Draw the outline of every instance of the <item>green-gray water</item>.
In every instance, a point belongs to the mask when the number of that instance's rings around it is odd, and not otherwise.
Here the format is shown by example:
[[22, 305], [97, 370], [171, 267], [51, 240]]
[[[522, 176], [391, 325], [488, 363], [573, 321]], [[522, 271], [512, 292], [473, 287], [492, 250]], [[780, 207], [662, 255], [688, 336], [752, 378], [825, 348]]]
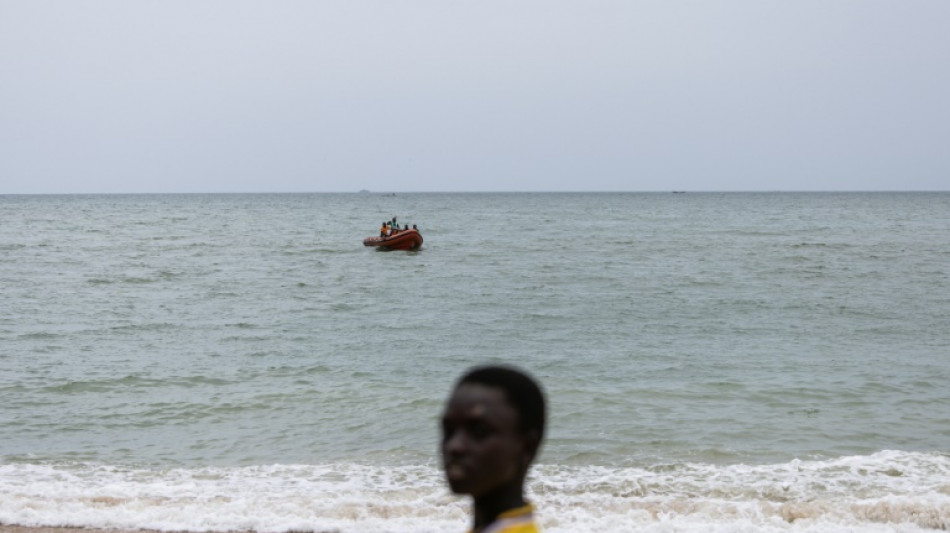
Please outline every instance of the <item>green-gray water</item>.
[[[909, 461], [933, 477], [915, 482], [943, 495], [934, 521], [909, 521], [916, 527], [948, 524], [950, 408], [950, 194], [946, 193], [343, 194], [79, 196], [0, 196], [0, 465], [14, 479], [44, 478], [47, 468], [74, 468], [92, 480], [104, 469], [143, 469], [158, 478], [168, 468], [241, 472], [263, 465], [330, 465], [345, 469], [422, 469], [420, 487], [437, 482], [436, 419], [451, 382], [468, 366], [503, 361], [525, 367], [543, 382], [551, 399], [550, 428], [537, 481], [557, 488], [564, 470], [595, 494], [598, 478], [620, 476], [606, 491], [615, 496], [640, 473], [699, 468], [697, 493], [721, 491], [717, 480], [738, 468], [766, 468], [765, 480], [803, 460], [837, 473], [838, 461], [863, 460], [884, 470]], [[379, 252], [360, 244], [391, 216], [419, 226], [426, 240], [420, 252]], [[439, 517], [389, 523], [392, 531], [441, 531]], [[549, 531], [584, 531], [565, 510]], [[0, 523], [20, 520], [22, 507], [0, 505]], [[346, 531], [363, 531], [364, 522], [329, 522]], [[855, 498], [868, 488], [859, 480], [842, 497]], [[16, 484], [0, 475], [0, 495]], [[885, 482], [883, 494], [903, 493]]]

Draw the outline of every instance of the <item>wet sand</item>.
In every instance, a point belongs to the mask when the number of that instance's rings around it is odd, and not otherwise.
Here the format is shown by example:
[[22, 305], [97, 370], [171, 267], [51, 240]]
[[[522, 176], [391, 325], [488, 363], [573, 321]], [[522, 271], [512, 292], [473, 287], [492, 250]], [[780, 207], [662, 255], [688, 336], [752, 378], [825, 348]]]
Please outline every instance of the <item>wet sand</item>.
[[[132, 531], [115, 529], [91, 529], [67, 527], [30, 527], [22, 526], [0, 525], [0, 533], [91, 533], [95, 532], [102, 533], [133, 533]], [[134, 533], [148, 533], [148, 530], [141, 530]]]
[[[101, 529], [77, 527], [45, 527], [9, 526], [4, 524], [0, 524], [0, 533], [168, 533], [159, 531], [152, 529]], [[294, 533], [340, 533], [337, 531], [329, 530], [325, 531], [305, 530], [299, 530]], [[176, 533], [188, 533], [183, 530]], [[252, 533], [250, 532], [240, 532], [243, 533]]]

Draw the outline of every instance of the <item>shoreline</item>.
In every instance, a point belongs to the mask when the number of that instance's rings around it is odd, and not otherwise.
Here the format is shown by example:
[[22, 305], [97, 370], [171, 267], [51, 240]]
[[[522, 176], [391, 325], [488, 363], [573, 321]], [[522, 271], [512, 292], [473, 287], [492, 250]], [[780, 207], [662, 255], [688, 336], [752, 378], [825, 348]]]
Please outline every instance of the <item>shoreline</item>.
[[[162, 531], [155, 529], [131, 529], [65, 526], [20, 526], [16, 525], [0, 524], [0, 533], [169, 533], [166, 531]], [[294, 530], [294, 533], [341, 533], [336, 530]], [[208, 533], [204, 532], [182, 530], [174, 533]], [[253, 531], [243, 531], [242, 533], [253, 533]]]
[[0, 533], [92, 533], [90, 532], [109, 533], [158, 533], [156, 530], [144, 529], [135, 530], [131, 529], [91, 528], [68, 526], [20, 526], [0, 524]]

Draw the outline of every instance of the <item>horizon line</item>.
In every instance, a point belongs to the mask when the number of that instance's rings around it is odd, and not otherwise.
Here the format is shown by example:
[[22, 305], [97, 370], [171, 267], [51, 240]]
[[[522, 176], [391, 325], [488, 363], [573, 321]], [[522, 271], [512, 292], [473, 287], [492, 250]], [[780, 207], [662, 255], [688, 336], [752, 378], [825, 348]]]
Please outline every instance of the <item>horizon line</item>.
[[381, 195], [422, 194], [687, 194], [760, 193], [807, 193], [811, 194], [828, 193], [939, 193], [950, 192], [950, 189], [829, 189], [825, 190], [813, 189], [700, 189], [632, 190], [468, 190], [460, 191], [438, 190], [406, 190], [396, 191], [363, 189], [355, 191], [268, 191], [264, 190], [254, 191], [158, 191], [118, 192], [0, 192], [0, 196], [72, 196], [95, 195], [222, 195], [287, 194], [358, 194]]

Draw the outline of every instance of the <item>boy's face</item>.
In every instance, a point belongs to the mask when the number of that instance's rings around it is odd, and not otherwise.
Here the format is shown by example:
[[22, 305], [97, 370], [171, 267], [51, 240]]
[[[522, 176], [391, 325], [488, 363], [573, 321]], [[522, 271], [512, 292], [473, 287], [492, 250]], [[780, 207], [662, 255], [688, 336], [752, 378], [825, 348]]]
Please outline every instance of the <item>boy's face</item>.
[[500, 389], [475, 383], [464, 383], [455, 389], [448, 401], [442, 419], [442, 458], [447, 480], [453, 492], [478, 497], [510, 484], [521, 484], [531, 457], [526, 438], [519, 429], [518, 413], [507, 401], [504, 392]]

